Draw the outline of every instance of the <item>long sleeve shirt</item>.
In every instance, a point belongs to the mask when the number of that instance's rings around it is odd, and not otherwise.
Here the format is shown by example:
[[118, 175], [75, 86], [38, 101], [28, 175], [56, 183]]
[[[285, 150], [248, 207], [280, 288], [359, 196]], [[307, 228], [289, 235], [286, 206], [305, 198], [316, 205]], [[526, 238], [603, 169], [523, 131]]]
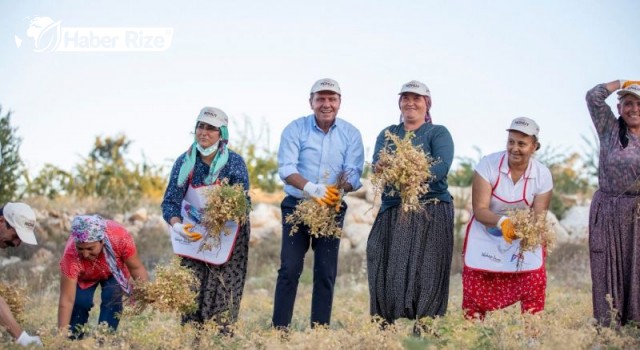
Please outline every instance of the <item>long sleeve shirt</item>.
[[[414, 131], [415, 137], [411, 139], [414, 146], [420, 145], [425, 154], [430, 155], [435, 161], [430, 170], [433, 176], [429, 183], [429, 192], [422, 196], [419, 200], [424, 201], [435, 199], [446, 202], [452, 202], [452, 197], [448, 191], [447, 176], [453, 160], [454, 152], [454, 146], [452, 138], [448, 130], [443, 126], [430, 123], [425, 123]], [[376, 142], [373, 158], [373, 164], [377, 163], [380, 151], [386, 146], [388, 141], [385, 138], [385, 131], [389, 130], [393, 134], [398, 135], [401, 139], [404, 138], [407, 132], [404, 127], [404, 123], [390, 126], [381, 131]], [[401, 196], [396, 191], [393, 195], [389, 195], [389, 191], [385, 190], [382, 195], [382, 201], [380, 212], [397, 205], [401, 203]]]
[[597, 132], [600, 144], [599, 165], [598, 177], [600, 190], [611, 195], [630, 194], [636, 195], [640, 193], [640, 137], [628, 132], [626, 134], [629, 140], [627, 147], [623, 148], [621, 144], [619, 135], [620, 129], [618, 119], [605, 101], [607, 97], [611, 94], [603, 83], [588, 91], [586, 98], [588, 109]]
[[[285, 128], [282, 134], [278, 154], [278, 163], [279, 175], [283, 181], [291, 175], [297, 173], [307, 180], [315, 183], [332, 184], [336, 183], [341, 173], [347, 174], [347, 180], [354, 190], [361, 187], [360, 178], [362, 174], [364, 162], [364, 149], [361, 135], [358, 129], [346, 121], [337, 118], [326, 134], [319, 126], [318, 127], [314, 114], [294, 120]], [[303, 192], [291, 185], [285, 183], [284, 192], [298, 198], [303, 198]]]
[[[161, 206], [164, 220], [169, 222], [172, 217], [178, 217], [182, 220], [181, 209], [182, 201], [190, 184], [194, 187], [202, 186], [209, 173], [210, 167], [198, 156], [190, 179], [182, 187], [178, 186], [178, 175], [187, 153], [183, 153], [175, 162], [172, 169], [168, 185]], [[228, 178], [230, 186], [238, 183], [242, 184], [245, 190], [249, 192], [249, 180], [247, 167], [242, 157], [229, 149], [229, 158], [227, 164], [219, 172], [218, 179]]]

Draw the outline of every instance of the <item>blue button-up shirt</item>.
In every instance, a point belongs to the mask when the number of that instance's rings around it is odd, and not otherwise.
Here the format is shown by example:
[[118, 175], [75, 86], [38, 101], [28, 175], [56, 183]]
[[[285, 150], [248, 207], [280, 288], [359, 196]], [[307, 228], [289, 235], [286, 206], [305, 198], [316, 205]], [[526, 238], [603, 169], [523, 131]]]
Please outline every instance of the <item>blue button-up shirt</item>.
[[[315, 183], [332, 184], [336, 183], [339, 175], [343, 172], [347, 175], [347, 179], [354, 190], [361, 187], [360, 178], [363, 170], [364, 158], [364, 149], [361, 135], [358, 129], [346, 121], [337, 118], [326, 134], [317, 124], [314, 114], [294, 120], [282, 132], [278, 155], [279, 176], [284, 181], [288, 176], [297, 173], [306, 179]], [[303, 198], [303, 191], [285, 183], [284, 191], [289, 195], [299, 198]]]

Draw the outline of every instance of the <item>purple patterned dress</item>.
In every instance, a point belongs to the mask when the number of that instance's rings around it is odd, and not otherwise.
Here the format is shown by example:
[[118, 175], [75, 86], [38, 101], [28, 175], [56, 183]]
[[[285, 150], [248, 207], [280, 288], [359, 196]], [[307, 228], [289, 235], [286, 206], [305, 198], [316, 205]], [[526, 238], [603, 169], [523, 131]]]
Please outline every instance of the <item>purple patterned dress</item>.
[[[640, 190], [640, 138], [627, 132], [628, 145], [623, 148], [620, 138], [620, 124], [605, 100], [610, 94], [603, 83], [588, 91], [586, 98], [589, 111], [600, 141], [599, 170], [599, 188], [594, 195], [590, 209], [589, 226], [589, 240], [594, 316], [601, 325], [609, 325], [613, 322], [624, 325], [630, 322], [640, 322]], [[612, 320], [611, 307], [616, 308], [615, 319]], [[612, 299], [612, 306], [607, 300], [609, 295]]]

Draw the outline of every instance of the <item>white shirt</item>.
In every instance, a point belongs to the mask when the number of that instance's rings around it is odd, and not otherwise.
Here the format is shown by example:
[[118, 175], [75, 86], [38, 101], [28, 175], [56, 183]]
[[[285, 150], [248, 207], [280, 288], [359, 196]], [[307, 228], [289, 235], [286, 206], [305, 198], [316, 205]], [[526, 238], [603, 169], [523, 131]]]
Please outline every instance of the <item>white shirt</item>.
[[[505, 151], [501, 151], [483, 157], [477, 165], [475, 170], [480, 176], [491, 184], [492, 188], [497, 184], [499, 185], [492, 191], [505, 201], [513, 201], [522, 200], [524, 188], [526, 182], [526, 189], [525, 198], [530, 206], [535, 196], [544, 193], [551, 191], [553, 187], [553, 181], [551, 173], [546, 166], [537, 160], [532, 158], [529, 166], [522, 177], [514, 184], [511, 178], [508, 163], [508, 156]], [[495, 196], [492, 196], [491, 202], [498, 200]], [[500, 163], [503, 156], [505, 157], [500, 167]]]

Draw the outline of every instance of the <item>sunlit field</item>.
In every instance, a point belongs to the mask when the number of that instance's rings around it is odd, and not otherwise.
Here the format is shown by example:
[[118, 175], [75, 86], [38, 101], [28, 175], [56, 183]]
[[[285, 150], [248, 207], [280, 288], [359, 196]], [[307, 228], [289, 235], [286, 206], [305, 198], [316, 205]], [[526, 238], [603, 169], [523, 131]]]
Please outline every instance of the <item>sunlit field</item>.
[[[213, 348], [238, 349], [421, 349], [426, 348], [471, 349], [511, 349], [528, 348], [551, 349], [635, 349], [640, 347], [640, 330], [634, 327], [624, 327], [620, 329], [595, 327], [592, 318], [588, 250], [584, 244], [566, 244], [557, 248], [548, 259], [548, 283], [546, 309], [542, 314], [521, 316], [518, 305], [490, 314], [483, 322], [465, 320], [460, 309], [462, 294], [459, 253], [454, 256], [448, 311], [445, 317], [426, 321], [422, 337], [412, 335], [414, 320], [401, 320], [384, 331], [369, 317], [368, 292], [365, 257], [353, 251], [340, 256], [339, 276], [337, 281], [331, 327], [311, 329], [309, 322], [312, 282], [312, 255], [308, 253], [304, 272], [301, 277], [291, 331], [287, 334], [273, 330], [270, 326], [274, 290], [279, 259], [279, 239], [272, 238], [250, 248], [249, 269], [239, 318], [232, 336], [218, 336], [217, 326], [212, 323], [199, 330], [189, 326], [181, 326], [179, 315], [148, 310], [141, 314], [124, 318], [115, 334], [96, 326], [98, 307], [94, 307], [88, 330], [89, 336], [79, 341], [71, 341], [62, 336], [56, 336], [58, 285], [58, 256], [51, 257], [46, 264], [38, 265], [31, 260], [2, 267], [1, 274], [2, 281], [13, 281], [26, 290], [28, 297], [23, 324], [28, 331], [36, 331], [41, 337], [47, 349], [174, 349]], [[164, 232], [143, 231], [138, 235], [137, 244], [142, 259], [151, 271], [158, 264], [166, 264], [171, 256], [170, 243]], [[59, 252], [65, 237], [56, 237], [51, 232], [46, 247]], [[18, 348], [4, 331], [1, 342], [2, 348]], [[21, 247], [13, 252], [26, 251]]]

